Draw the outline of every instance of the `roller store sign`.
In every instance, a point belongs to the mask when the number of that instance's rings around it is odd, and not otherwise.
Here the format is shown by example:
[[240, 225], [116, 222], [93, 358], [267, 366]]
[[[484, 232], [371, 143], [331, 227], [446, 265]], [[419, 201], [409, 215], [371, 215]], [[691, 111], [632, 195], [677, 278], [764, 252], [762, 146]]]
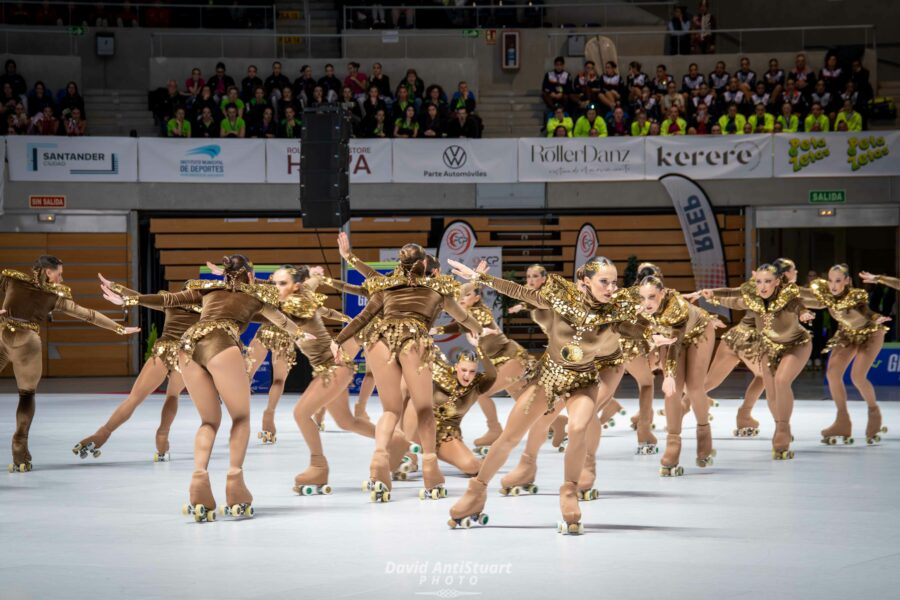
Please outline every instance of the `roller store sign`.
[[776, 136], [774, 147], [775, 177], [833, 177], [856, 176], [900, 176], [900, 132], [890, 131], [867, 131], [863, 132], [844, 132], [788, 134]]
[[[380, 139], [351, 139], [349, 145], [350, 161], [349, 168], [350, 183], [386, 183], [391, 181], [391, 141]], [[269, 139], [266, 143], [266, 182], [271, 183], [299, 183], [301, 164], [301, 140]]]
[[610, 180], [644, 180], [644, 140], [640, 138], [622, 138], [527, 138], [518, 140], [518, 181], [525, 182], [595, 181]]
[[108, 137], [72, 138], [48, 136], [11, 136], [7, 138], [10, 179], [16, 181], [120, 182], [137, 182], [138, 168], [137, 139]]
[[393, 142], [393, 181], [403, 183], [513, 183], [518, 181], [516, 139], [447, 139], [425, 140], [412, 139]]

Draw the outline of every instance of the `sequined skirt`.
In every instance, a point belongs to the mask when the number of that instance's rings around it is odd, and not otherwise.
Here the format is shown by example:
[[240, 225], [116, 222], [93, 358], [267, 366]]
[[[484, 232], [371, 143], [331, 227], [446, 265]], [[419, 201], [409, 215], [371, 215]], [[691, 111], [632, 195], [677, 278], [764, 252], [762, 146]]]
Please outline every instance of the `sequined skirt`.
[[236, 321], [224, 319], [223, 320], [203, 321], [196, 323], [187, 330], [180, 340], [180, 350], [186, 354], [188, 358], [205, 367], [208, 361], [216, 355], [230, 347], [236, 347], [244, 353], [244, 347], [240, 339], [240, 330]]
[[515, 342], [505, 345], [499, 353], [489, 358], [496, 369], [511, 360], [517, 360], [527, 369], [537, 360], [522, 346]]
[[760, 360], [765, 358], [770, 370], [774, 373], [785, 353], [794, 348], [810, 343], [811, 339], [809, 333], [805, 331], [793, 341], [783, 343], [775, 341], [763, 334], [759, 336], [761, 351], [760, 356]]
[[712, 314], [704, 312], [695, 325], [690, 330], [685, 333], [683, 340], [684, 346], [696, 345], [704, 339], [706, 334], [707, 328], [710, 322], [715, 318]]
[[730, 329], [722, 336], [721, 341], [734, 352], [740, 356], [749, 360], [753, 361], [757, 360], [763, 350], [760, 340], [760, 335], [754, 327], [749, 327], [742, 324], [738, 324]]
[[645, 339], [638, 339], [622, 336], [620, 339], [620, 345], [625, 363], [629, 362], [634, 359], [640, 356], [647, 356], [650, 354], [651, 350], [649, 342]]
[[157, 358], [163, 363], [169, 372], [180, 372], [179, 359], [181, 348], [181, 344], [180, 340], [163, 339], [158, 339], [151, 349], [151, 358]]
[[396, 361], [397, 357], [413, 347], [417, 347], [424, 342], [425, 353], [422, 357], [422, 365], [431, 365], [434, 345], [427, 325], [417, 318], [386, 318], [372, 324], [367, 334], [366, 345], [371, 345], [381, 340], [391, 352], [389, 361]]
[[449, 407], [441, 406], [434, 408], [436, 432], [436, 447], [439, 448], [442, 443], [451, 441], [457, 439], [462, 440], [461, 423], [463, 415], [455, 412], [455, 406]]
[[285, 361], [289, 370], [295, 366], [297, 360], [295, 340], [288, 333], [273, 325], [268, 324], [260, 326], [254, 338], [261, 343], [263, 347], [272, 352], [273, 356]]
[[834, 335], [828, 342], [822, 352], [823, 354], [831, 351], [832, 349], [840, 347], [858, 347], [864, 345], [874, 335], [881, 331], [887, 332], [888, 328], [882, 325], [872, 323], [863, 328], [855, 330], [840, 327]]
[[[547, 409], [544, 414], [552, 412], [557, 401], [566, 401], [576, 390], [594, 385], [599, 379], [597, 363], [580, 364], [578, 369], [564, 366], [552, 360], [548, 355], [544, 353], [524, 375], [523, 379], [527, 385], [535, 384], [541, 387], [545, 393], [547, 401]], [[614, 360], [621, 364], [623, 357], [619, 351]], [[526, 412], [530, 409], [530, 405], [533, 401], [533, 396], [527, 400]]]
[[313, 375], [313, 379], [321, 377], [325, 385], [330, 385], [333, 376], [336, 369], [342, 366], [346, 367], [355, 373], [357, 368], [353, 357], [345, 357], [341, 361], [337, 362], [332, 358], [318, 364], [312, 365]]

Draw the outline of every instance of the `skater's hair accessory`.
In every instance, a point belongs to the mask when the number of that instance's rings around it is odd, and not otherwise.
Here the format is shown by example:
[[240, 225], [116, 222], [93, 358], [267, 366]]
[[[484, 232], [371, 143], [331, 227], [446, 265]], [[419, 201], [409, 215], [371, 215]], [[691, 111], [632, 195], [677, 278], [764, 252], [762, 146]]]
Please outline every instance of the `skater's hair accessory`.
[[284, 264], [278, 269], [288, 272], [294, 284], [301, 284], [309, 278], [310, 274], [309, 267], [305, 265], [299, 267], [289, 264]]
[[661, 269], [653, 263], [649, 262], [643, 262], [638, 267], [637, 276], [637, 280], [642, 280], [649, 276], [654, 276], [662, 280], [663, 276]]
[[588, 261], [584, 266], [585, 277], [590, 278], [604, 268], [610, 267], [614, 267], [614, 263], [604, 256], [595, 256]]
[[234, 290], [241, 283], [250, 283], [250, 273], [253, 268], [253, 264], [243, 255], [237, 254], [223, 256], [223, 263], [224, 271], [223, 275], [226, 285]]
[[851, 276], [849, 266], [845, 263], [840, 263], [832, 266], [828, 271], [838, 271], [842, 273], [845, 277], [850, 278]]
[[660, 290], [665, 289], [663, 282], [660, 278], [654, 275], [650, 275], [642, 278], [640, 284], [641, 286], [646, 285], [651, 285], [655, 287]]
[[402, 247], [399, 253], [399, 267], [403, 274], [410, 278], [424, 276], [426, 272], [426, 264], [427, 256], [423, 248], [419, 244], [409, 243]]
[[458, 354], [457, 359], [457, 364], [464, 361], [469, 362], [477, 362], [477, 358], [475, 352], [468, 350], [463, 350]]
[[776, 276], [780, 274], [778, 268], [774, 265], [770, 263], [764, 263], [760, 265], [754, 270], [757, 272], [765, 272], [770, 273]]
[[50, 255], [41, 255], [34, 263], [32, 267], [32, 274], [35, 284], [39, 285], [47, 282], [47, 278], [45, 269], [56, 270], [60, 268], [64, 263], [57, 257]]

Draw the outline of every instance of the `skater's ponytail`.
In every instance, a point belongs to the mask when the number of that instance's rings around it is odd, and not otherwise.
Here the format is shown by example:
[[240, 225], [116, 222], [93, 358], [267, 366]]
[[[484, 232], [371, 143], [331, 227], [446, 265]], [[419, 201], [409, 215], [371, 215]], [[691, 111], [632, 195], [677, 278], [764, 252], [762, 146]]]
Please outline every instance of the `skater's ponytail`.
[[792, 259], [780, 257], [774, 260], [772, 264], [777, 270], [776, 274], [784, 279], [784, 283], [790, 283], [787, 278], [787, 273], [792, 270], [796, 270], [796, 264]]
[[224, 271], [223, 275], [226, 285], [233, 290], [241, 283], [250, 283], [252, 274], [253, 264], [243, 255], [237, 254], [223, 256], [223, 263]]
[[32, 267], [32, 278], [35, 284], [40, 285], [46, 283], [48, 279], [47, 277], [46, 270], [56, 270], [63, 266], [63, 262], [58, 258], [51, 255], [41, 255], [34, 263]]
[[661, 280], [663, 276], [661, 269], [653, 263], [649, 262], [643, 262], [638, 267], [636, 280], [643, 281], [646, 277], [653, 276]]

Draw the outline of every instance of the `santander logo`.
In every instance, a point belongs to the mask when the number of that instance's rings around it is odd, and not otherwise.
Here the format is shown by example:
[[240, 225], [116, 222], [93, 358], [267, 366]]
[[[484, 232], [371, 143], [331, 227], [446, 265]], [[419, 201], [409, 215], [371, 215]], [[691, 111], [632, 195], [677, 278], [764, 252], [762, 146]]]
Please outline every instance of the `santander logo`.
[[472, 236], [467, 227], [461, 226], [453, 226], [447, 233], [447, 245], [450, 251], [456, 255], [461, 256], [471, 248], [472, 244]]

